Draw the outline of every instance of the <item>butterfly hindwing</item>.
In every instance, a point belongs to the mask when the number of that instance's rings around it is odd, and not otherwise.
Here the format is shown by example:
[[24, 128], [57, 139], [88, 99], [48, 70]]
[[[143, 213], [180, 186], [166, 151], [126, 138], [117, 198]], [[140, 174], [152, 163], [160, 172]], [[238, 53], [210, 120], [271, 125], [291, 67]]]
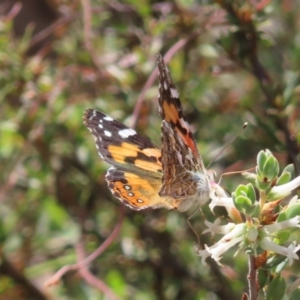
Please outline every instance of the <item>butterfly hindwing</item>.
[[173, 208], [172, 204], [167, 197], [159, 197], [158, 191], [161, 185], [161, 179], [152, 178], [148, 176], [143, 176], [142, 174], [129, 172], [111, 167], [107, 173], [106, 178], [108, 185], [112, 192], [115, 197], [119, 199], [125, 204], [131, 208], [135, 210], [145, 209], [150, 207], [155, 208], [164, 207], [169, 209]]

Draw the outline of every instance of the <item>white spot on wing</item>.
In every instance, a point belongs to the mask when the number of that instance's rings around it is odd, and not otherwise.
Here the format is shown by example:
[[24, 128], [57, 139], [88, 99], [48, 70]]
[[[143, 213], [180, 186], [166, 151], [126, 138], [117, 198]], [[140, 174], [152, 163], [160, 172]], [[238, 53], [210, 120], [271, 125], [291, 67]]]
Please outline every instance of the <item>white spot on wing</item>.
[[111, 132], [110, 132], [106, 130], [104, 130], [104, 134], [109, 137], [113, 136], [112, 135]]
[[104, 127], [102, 126], [104, 125], [100, 124], [97, 126], [102, 129]]
[[189, 125], [187, 123], [183, 118], [180, 118], [180, 123], [182, 127], [188, 129], [186, 130], [190, 131]]
[[132, 129], [128, 128], [126, 129], [121, 130], [117, 133], [123, 138], [128, 138], [130, 136], [138, 134], [136, 133], [137, 132]]
[[164, 86], [164, 89], [167, 90], [168, 88], [166, 81], [163, 82]]
[[111, 117], [107, 116], [106, 116], [102, 119], [108, 121], [113, 121], [113, 119]]
[[171, 93], [171, 97], [174, 98], [179, 98], [179, 95], [176, 89], [172, 88], [170, 89]]

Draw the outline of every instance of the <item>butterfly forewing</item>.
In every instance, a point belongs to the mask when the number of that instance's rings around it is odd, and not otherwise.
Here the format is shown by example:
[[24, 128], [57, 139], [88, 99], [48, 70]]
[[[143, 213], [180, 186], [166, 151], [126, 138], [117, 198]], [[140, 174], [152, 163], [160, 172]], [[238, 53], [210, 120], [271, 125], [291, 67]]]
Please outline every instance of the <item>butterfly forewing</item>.
[[188, 123], [183, 113], [178, 93], [172, 80], [169, 72], [161, 56], [158, 54], [159, 84], [159, 108], [162, 119], [162, 165], [163, 173], [162, 186], [160, 191], [160, 195], [164, 196], [168, 195], [176, 199], [182, 199], [182, 205], [189, 205], [196, 201], [203, 202], [207, 200], [210, 187], [204, 164], [198, 150]]
[[[136, 133], [136, 131], [100, 112], [92, 109], [85, 110], [84, 119], [84, 123], [93, 135], [95, 139], [96, 146], [99, 156], [108, 163], [114, 166], [127, 169], [131, 169], [137, 172], [145, 172], [149, 171], [155, 173], [162, 173], [161, 160], [161, 151], [152, 143], [146, 138]], [[156, 176], [160, 178], [161, 174]]]

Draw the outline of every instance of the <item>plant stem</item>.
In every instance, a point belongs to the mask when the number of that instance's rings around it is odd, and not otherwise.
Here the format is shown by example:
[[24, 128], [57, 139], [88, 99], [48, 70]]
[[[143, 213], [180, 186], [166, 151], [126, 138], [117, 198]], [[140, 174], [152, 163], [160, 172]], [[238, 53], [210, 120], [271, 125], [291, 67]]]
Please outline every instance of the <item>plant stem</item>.
[[257, 298], [257, 285], [256, 287], [257, 279], [257, 274], [255, 266], [255, 259], [254, 255], [250, 255], [249, 254], [248, 259], [249, 270], [247, 278], [248, 279], [249, 295], [249, 300], [256, 300]]

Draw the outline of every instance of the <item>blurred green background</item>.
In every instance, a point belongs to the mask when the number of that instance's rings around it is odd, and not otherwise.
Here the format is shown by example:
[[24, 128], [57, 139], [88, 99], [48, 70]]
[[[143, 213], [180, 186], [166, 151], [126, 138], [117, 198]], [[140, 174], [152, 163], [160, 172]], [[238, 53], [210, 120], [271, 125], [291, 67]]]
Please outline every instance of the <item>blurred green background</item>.
[[[300, 8], [297, 0], [271, 1], [176, 1], [160, 2], [142, 0], [116, 1], [25, 0], [21, 1], [1, 0], [0, 5], [0, 267], [0, 299], [145, 299], [240, 299], [247, 286], [247, 258], [242, 252], [233, 259], [234, 250], [225, 254], [220, 267], [208, 259], [208, 266], [203, 266], [194, 248], [196, 238], [186, 221], [193, 212], [183, 213], [162, 209], [136, 212], [125, 207], [124, 220], [118, 221], [122, 212], [121, 203], [110, 194], [104, 178], [107, 166], [98, 156], [93, 138], [81, 121], [86, 108], [95, 108], [130, 126], [134, 125], [138, 131], [160, 146], [160, 121], [157, 102], [158, 86], [156, 74], [150, 77], [155, 67], [157, 52], [165, 55], [174, 81], [180, 94], [185, 113], [195, 133], [195, 138], [206, 165], [217, 155], [247, 121], [249, 126], [211, 165], [219, 177], [222, 173], [254, 168], [257, 152], [268, 147], [283, 165], [293, 163], [299, 176], [300, 114], [299, 96], [300, 34]], [[61, 267], [78, 262], [101, 246], [118, 224], [122, 228], [101, 255], [90, 264], [88, 269], [66, 273], [57, 284], [49, 287], [44, 285]], [[223, 178], [222, 185], [231, 192], [243, 180], [239, 174]], [[202, 214], [196, 214], [191, 221], [195, 230], [200, 234], [204, 227]], [[299, 263], [288, 275], [298, 275]]]

